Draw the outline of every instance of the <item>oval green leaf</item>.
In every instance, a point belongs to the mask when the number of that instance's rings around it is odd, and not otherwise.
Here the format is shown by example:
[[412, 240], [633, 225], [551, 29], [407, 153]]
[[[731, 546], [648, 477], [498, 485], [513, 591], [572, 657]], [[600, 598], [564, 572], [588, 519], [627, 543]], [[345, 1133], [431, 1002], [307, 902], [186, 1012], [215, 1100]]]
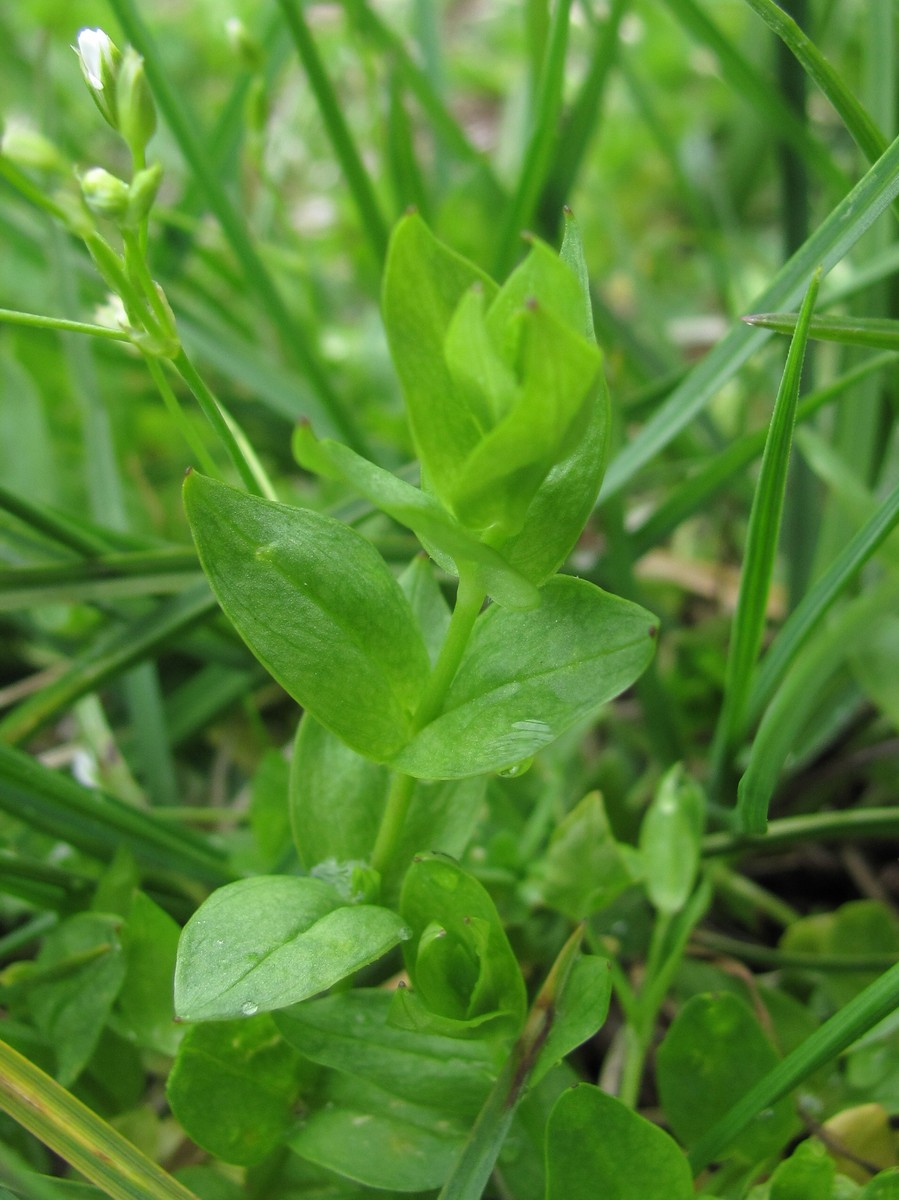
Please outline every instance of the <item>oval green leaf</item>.
[[386, 953], [400, 941], [405, 931], [400, 918], [389, 910], [370, 905], [346, 906], [333, 888], [319, 879], [284, 876], [260, 876], [235, 882], [214, 892], [189, 920], [182, 933], [175, 976], [175, 1012], [183, 1020], [230, 1019], [285, 1007], [317, 994]]
[[194, 473], [185, 480], [184, 499], [202, 566], [223, 609], [255, 655], [294, 698], [360, 753], [378, 760], [390, 757], [408, 740], [411, 717], [430, 669], [426, 650], [408, 603], [385, 562], [368, 540], [343, 524], [315, 512], [266, 501]]
[[673, 1139], [660, 1128], [638, 1115], [615, 1098], [588, 1084], [580, 1084], [564, 1092], [554, 1107], [547, 1126], [547, 1181], [546, 1200], [593, 1200], [607, 1195], [619, 1200], [687, 1200], [694, 1195], [691, 1172], [686, 1159]]
[[480, 616], [441, 715], [423, 729], [394, 760], [395, 767], [418, 778], [456, 778], [506, 769], [539, 752], [572, 726], [592, 716], [601, 705], [628, 687], [645, 669], [655, 648], [656, 618], [635, 604], [608, 594], [588, 582], [570, 577], [556, 577], [545, 584], [541, 608], [523, 613], [493, 607]]

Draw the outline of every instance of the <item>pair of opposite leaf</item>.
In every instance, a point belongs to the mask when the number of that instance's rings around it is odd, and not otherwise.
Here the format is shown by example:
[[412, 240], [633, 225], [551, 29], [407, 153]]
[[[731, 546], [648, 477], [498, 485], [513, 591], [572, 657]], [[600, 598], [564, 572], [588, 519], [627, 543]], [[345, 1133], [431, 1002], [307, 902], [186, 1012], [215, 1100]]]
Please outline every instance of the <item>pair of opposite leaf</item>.
[[258, 658], [298, 701], [358, 753], [420, 778], [456, 778], [505, 769], [532, 755], [632, 682], [650, 659], [655, 631], [651, 615], [582, 581], [552, 577], [574, 545], [595, 502], [603, 470], [609, 415], [599, 351], [588, 333], [592, 323], [578, 238], [570, 225], [561, 259], [538, 240], [502, 288], [434, 238], [418, 215], [406, 216], [393, 234], [384, 285], [384, 318], [422, 468], [423, 489], [415, 488], [338, 443], [316, 440], [306, 425], [297, 430], [294, 446], [302, 466], [347, 483], [390, 516], [411, 529], [441, 567], [473, 581], [497, 603], [480, 616], [441, 714], [422, 730], [413, 718], [431, 670], [419, 622], [385, 562], [369, 542], [349, 527], [315, 512], [273, 504], [192, 474], [185, 485], [185, 502], [202, 564], [225, 611]]

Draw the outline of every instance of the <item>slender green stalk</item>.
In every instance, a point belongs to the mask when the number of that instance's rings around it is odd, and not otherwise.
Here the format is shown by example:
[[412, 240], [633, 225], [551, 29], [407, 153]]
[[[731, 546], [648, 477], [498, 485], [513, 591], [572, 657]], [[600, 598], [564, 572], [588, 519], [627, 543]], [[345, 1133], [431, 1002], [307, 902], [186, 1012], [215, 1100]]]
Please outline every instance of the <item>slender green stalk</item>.
[[58, 331], [79, 333], [105, 339], [127, 342], [131, 340], [127, 332], [99, 325], [60, 318], [56, 318], [0, 308], [0, 322], [26, 327]]
[[515, 191], [506, 209], [502, 227], [497, 237], [494, 272], [498, 277], [505, 273], [514, 254], [521, 232], [532, 219], [542, 189], [547, 178], [558, 133], [557, 125], [561, 108], [571, 0], [556, 0], [535, 108], [533, 129], [521, 165]]
[[216, 465], [190, 420], [189, 420], [169, 383], [162, 365], [159, 360], [149, 355], [145, 355], [145, 363], [149, 373], [159, 392], [168, 411], [187, 444], [195, 456], [197, 464], [204, 473], [214, 477], [218, 474]]
[[314, 94], [325, 126], [360, 216], [363, 228], [377, 263], [382, 264], [386, 256], [388, 231], [372, 184], [342, 111], [340, 103], [325, 69], [300, 5], [294, 0], [277, 0], [289, 30], [307, 78]]
[[0, 1108], [114, 1200], [198, 1200], [196, 1195], [163, 1170], [134, 1145], [38, 1068], [0, 1040]]
[[688, 900], [684, 908], [669, 919], [661, 914], [656, 915], [646, 967], [646, 976], [642, 986], [634, 998], [625, 1045], [625, 1057], [619, 1094], [623, 1103], [635, 1108], [639, 1096], [640, 1088], [658, 1014], [682, 961], [690, 935], [707, 910], [712, 896], [711, 880], [704, 878]]
[[500, 1152], [516, 1108], [551, 1030], [557, 1006], [580, 950], [584, 927], [579, 926], [564, 945], [534, 1001], [522, 1032], [483, 1106], [459, 1157], [439, 1195], [438, 1200], [480, 1200]]
[[783, 42], [800, 63], [808, 75], [830, 101], [843, 121], [848, 131], [869, 161], [874, 162], [887, 148], [887, 140], [858, 99], [846, 86], [842, 79], [789, 13], [773, 0], [744, 0], [749, 6]]
[[[783, 267], [750, 308], [755, 311], [772, 311], [793, 305], [804, 292], [808, 278], [819, 266], [825, 274], [843, 257], [899, 193], [899, 137]], [[672, 393], [611, 463], [605, 477], [599, 503], [620, 490], [657, 454], [671, 443], [765, 341], [765, 333], [736, 324]]]
[[706, 930], [696, 930], [693, 936], [696, 943], [719, 953], [735, 957], [739, 961], [754, 963], [764, 967], [783, 969], [787, 968], [836, 973], [864, 971], [881, 972], [890, 968], [897, 962], [897, 955], [845, 955], [785, 952], [768, 946], [755, 944], [740, 938], [730, 937]]
[[182, 349], [173, 361], [173, 365], [194, 395], [223, 445], [247, 490], [253, 494], [272, 500], [277, 499], [273, 486], [246, 438], [240, 429], [208, 387]]
[[[477, 576], [464, 573], [460, 575], [455, 605], [445, 639], [424, 693], [413, 718], [412, 727], [414, 732], [420, 730], [439, 714], [450, 686], [458, 668], [485, 598], [485, 593]], [[394, 776], [372, 854], [372, 865], [382, 873], [389, 864], [401, 834], [416, 781], [412, 777], [399, 773]]]
[[743, 852], [760, 853], [774, 852], [794, 844], [818, 841], [899, 837], [899, 808], [859, 808], [818, 813], [778, 819], [770, 822], [765, 835], [756, 837], [732, 832], [721, 831], [706, 835], [702, 842], [702, 853], [704, 857], [739, 854]]
[[816, 274], [808, 290], [789, 352], [769, 429], [747, 530], [745, 555], [727, 662], [724, 698], [712, 750], [713, 793], [721, 782], [721, 775], [742, 724], [764, 631], [765, 617], [779, 538], [797, 404], [809, 324], [817, 295], [820, 276]]
[[197, 121], [170, 82], [157, 47], [133, 0], [108, 0], [128, 39], [144, 58], [146, 72], [158, 105], [170, 128], [189, 168], [193, 172], [235, 255], [243, 269], [248, 283], [255, 292], [278, 330], [284, 349], [300, 367], [346, 439], [355, 446], [360, 447], [360, 437], [333, 388], [328, 373], [308, 339], [307, 332], [293, 317], [254, 245], [243, 219], [229, 197], [208, 153]]

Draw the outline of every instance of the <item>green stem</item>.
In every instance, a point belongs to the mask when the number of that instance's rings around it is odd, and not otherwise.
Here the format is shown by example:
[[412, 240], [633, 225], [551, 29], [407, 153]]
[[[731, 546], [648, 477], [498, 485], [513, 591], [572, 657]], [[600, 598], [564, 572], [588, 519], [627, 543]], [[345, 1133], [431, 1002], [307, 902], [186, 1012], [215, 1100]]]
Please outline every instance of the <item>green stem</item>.
[[130, 335], [124, 331], [94, 324], [5, 309], [0, 309], [0, 322], [27, 327], [58, 331], [80, 333], [96, 337], [120, 341], [130, 341]]
[[370, 179], [344, 117], [341, 105], [324, 67], [313, 37], [303, 16], [301, 6], [293, 0], [278, 0], [296, 50], [314, 94], [328, 134], [360, 216], [363, 227], [378, 264], [382, 264], [386, 256], [388, 232]]
[[224, 234], [244, 272], [249, 287], [253, 289], [278, 331], [283, 348], [304, 373], [321, 401], [348, 442], [358, 449], [363, 449], [361, 435], [331, 384], [329, 375], [305, 329], [294, 317], [252, 240], [244, 218], [232, 201], [222, 183], [197, 122], [170, 81], [157, 46], [133, 0], [109, 0], [128, 40], [143, 56], [147, 75], [161, 114], [167, 123], [211, 210], [218, 219]]
[[242, 432], [205, 383], [182, 348], [173, 361], [173, 365], [194, 395], [228, 453], [246, 488], [252, 494], [274, 500], [276, 495], [272, 485]]
[[146, 354], [145, 361], [148, 370], [161, 396], [166, 407], [182, 435], [193, 453], [200, 468], [208, 475], [216, 477], [218, 473], [214, 461], [184, 411], [167, 378], [161, 363], [154, 357]]
[[534, 1001], [521, 1034], [485, 1102], [453, 1168], [439, 1195], [438, 1200], [480, 1200], [497, 1160], [517, 1106], [552, 1028], [559, 1002], [578, 956], [583, 936], [583, 926], [579, 926], [564, 945]]
[[[485, 594], [477, 574], [471, 576], [461, 573], [455, 606], [445, 640], [430, 678], [412, 721], [412, 733], [416, 733], [436, 717], [442, 707], [484, 601]], [[390, 861], [398, 843], [411, 800], [416, 780], [409, 776], [397, 773], [394, 777], [372, 854], [372, 865], [382, 873]]]

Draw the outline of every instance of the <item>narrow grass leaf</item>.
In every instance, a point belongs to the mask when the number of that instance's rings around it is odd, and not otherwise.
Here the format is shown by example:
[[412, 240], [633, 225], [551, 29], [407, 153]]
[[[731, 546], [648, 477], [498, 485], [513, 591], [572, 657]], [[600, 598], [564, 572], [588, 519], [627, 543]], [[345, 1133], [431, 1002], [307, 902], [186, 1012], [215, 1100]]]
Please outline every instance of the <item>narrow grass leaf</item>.
[[896, 486], [874, 514], [856, 534], [801, 601], [778, 632], [762, 661], [753, 683], [747, 705], [747, 720], [753, 720], [768, 702], [809, 638], [842, 592], [856, 579], [861, 568], [876, 552], [899, 523], [899, 486]]
[[736, 43], [722, 32], [695, 0], [666, 0], [667, 5], [679, 22], [718, 59], [723, 74], [737, 95], [752, 104], [767, 127], [776, 130], [779, 138], [787, 142], [826, 182], [839, 189], [846, 187], [846, 178], [827, 148], [809, 132], [805, 123], [790, 107], [769, 80], [753, 64]]
[[[710, 457], [708, 461], [667, 496], [644, 522], [628, 535], [635, 560], [660, 542], [682, 522], [695, 513], [762, 453], [768, 429], [762, 428], [744, 436]], [[885, 353], [874, 356], [838, 377], [831, 383], [804, 396], [799, 403], [796, 414], [796, 425], [805, 422], [831, 400], [841, 400], [851, 395], [854, 385], [883, 368], [896, 365], [894, 354]]]
[[175, 597], [161, 602], [145, 615], [107, 630], [53, 682], [20, 704], [0, 722], [0, 740], [12, 743], [22, 742], [82, 696], [93, 691], [128, 668], [150, 657], [215, 611], [215, 601], [206, 583], [185, 590]]
[[739, 594], [732, 628], [726, 671], [724, 698], [713, 747], [713, 769], [720, 770], [741, 730], [753, 675], [764, 631], [765, 617], [779, 539], [795, 418], [809, 323], [817, 295], [820, 276], [816, 274], [808, 290], [790, 349], [769, 428], [758, 481], [749, 520]]
[[783, 42], [800, 63], [810, 78], [828, 99], [843, 121], [846, 128], [868, 160], [874, 162], [887, 148], [887, 140], [858, 99], [846, 86], [842, 78], [789, 13], [773, 0], [744, 0], [749, 6]]
[[275, 283], [252, 241], [243, 218], [231, 200], [208, 152], [196, 117], [190, 112], [170, 80], [157, 46], [133, 0], [110, 0], [110, 5], [129, 41], [143, 57], [147, 76], [160, 109], [181, 151], [186, 164], [193, 173], [245, 273], [247, 281], [278, 330], [282, 344], [307, 377], [344, 437], [354, 445], [360, 446], [358, 433], [333, 388], [327, 371], [321, 362], [305, 328], [301, 326], [286, 305]]
[[388, 232], [372, 182], [364, 165], [362, 157], [343, 114], [341, 104], [327, 73], [300, 4], [293, 0], [277, 0], [286, 23], [308, 82], [313, 92], [326, 130], [359, 214], [363, 228], [377, 263], [382, 264], [387, 251]]
[[[812, 318], [808, 335], [811, 340], [828, 341], [894, 351], [899, 350], [899, 321], [883, 318], [845, 317], [823, 315]], [[759, 313], [744, 317], [744, 322], [749, 325], [773, 330], [777, 332], [792, 334], [797, 325], [798, 313]]]
[[0, 1040], [0, 1108], [114, 1200], [198, 1200], [197, 1196], [151, 1160], [131, 1142], [37, 1067]]
[[693, 1171], [696, 1175], [723, 1152], [757, 1115], [775, 1104], [821, 1067], [829, 1063], [899, 1006], [899, 963], [861, 992], [747, 1091], [745, 1095], [693, 1146], [688, 1158]]
[[41, 604], [68, 603], [130, 595], [149, 596], [185, 589], [189, 584], [197, 585], [198, 564], [192, 551], [173, 548], [169, 550], [98, 555], [82, 561], [0, 570], [0, 610], [22, 609]]
[[847, 652], [862, 639], [874, 621], [882, 615], [892, 613], [899, 598], [899, 580], [888, 578], [847, 605], [833, 622], [807, 643], [766, 710], [752, 744], [748, 765], [738, 787], [737, 824], [741, 832], [757, 835], [765, 832], [768, 806], [779, 776], [795, 739], [804, 723], [816, 709], [822, 688], [845, 661]]
[[603, 113], [606, 84], [619, 52], [619, 26], [628, 6], [627, 0], [613, 0], [604, 19], [597, 27], [588, 68], [564, 120], [563, 135], [557, 138], [552, 163], [548, 171], [541, 208], [553, 219], [572, 194], [592, 138], [596, 135]]
[[222, 856], [204, 839], [186, 830], [174, 830], [151, 814], [130, 807], [113, 797], [96, 790], [83, 787], [67, 776], [52, 770], [17, 749], [0, 744], [0, 808], [16, 820], [59, 839], [102, 861], [110, 861], [121, 847], [126, 846], [142, 866], [177, 872], [206, 883], [220, 884], [233, 877]]
[[[810, 275], [820, 266], [824, 274], [839, 262], [899, 193], [899, 137], [783, 267], [751, 307], [758, 311], [772, 311], [797, 302]], [[648, 461], [668, 445], [687, 424], [698, 414], [768, 337], [768, 331], [735, 325], [672, 393], [640, 431], [609, 465], [599, 501], [620, 491]]]
[[542, 67], [530, 138], [521, 163], [514, 193], [506, 207], [502, 226], [497, 235], [494, 268], [494, 274], [500, 276], [505, 274], [514, 255], [520, 233], [531, 222], [544, 183], [547, 178], [558, 133], [558, 124], [562, 103], [571, 0], [557, 0], [548, 36], [545, 59]]
[[391, 65], [393, 74], [416, 99], [427, 119], [432, 130], [443, 146], [458, 158], [475, 166], [497, 196], [502, 196], [502, 189], [494, 174], [486, 157], [473, 145], [456, 119], [443, 101], [425, 72], [415, 61], [402, 41], [365, 0], [342, 0], [342, 6], [358, 31], [374, 45]]

